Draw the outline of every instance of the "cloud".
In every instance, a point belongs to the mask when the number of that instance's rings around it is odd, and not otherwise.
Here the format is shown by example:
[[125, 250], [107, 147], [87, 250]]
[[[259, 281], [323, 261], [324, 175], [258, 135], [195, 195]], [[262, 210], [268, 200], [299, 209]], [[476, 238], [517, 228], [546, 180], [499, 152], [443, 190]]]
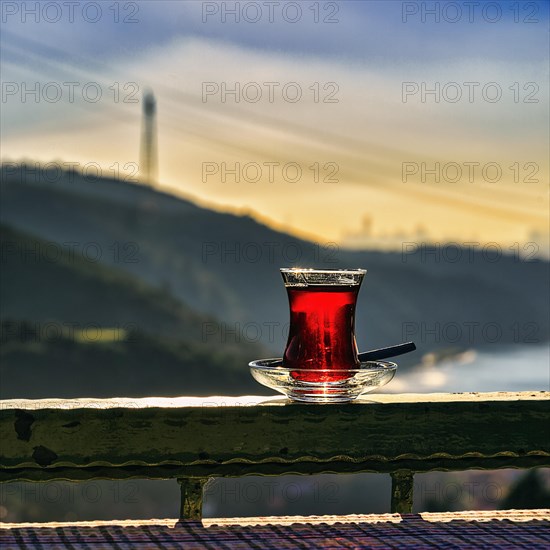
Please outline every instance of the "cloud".
[[[96, 104], [80, 96], [71, 104], [64, 93], [62, 102], [22, 102], [17, 94], [9, 99], [9, 108], [2, 122], [5, 156], [91, 160], [107, 165], [137, 160], [141, 113], [134, 86], [153, 88], [157, 97], [161, 182], [176, 190], [222, 206], [251, 208], [278, 221], [290, 221], [294, 228], [332, 238], [358, 226], [363, 215], [372, 217], [376, 231], [407, 231], [422, 223], [435, 235], [466, 235], [475, 226], [487, 240], [512, 239], [546, 223], [543, 188], [547, 179], [548, 69], [535, 47], [542, 33], [529, 32], [507, 21], [489, 28], [458, 26], [447, 29], [447, 43], [439, 27], [428, 32], [420, 25], [397, 24], [391, 5], [378, 12], [363, 8], [349, 16], [328, 30], [312, 24], [297, 27], [257, 25], [253, 27], [229, 25], [205, 28], [196, 13], [198, 3], [189, 3], [186, 9], [177, 7], [146, 22], [155, 30], [139, 48], [133, 27], [121, 39], [120, 49], [110, 45], [109, 56], [95, 56], [83, 50], [59, 47], [60, 36], [75, 45], [74, 33], [82, 28], [74, 26], [52, 39], [46, 50], [37, 45], [46, 36], [10, 39], [4, 78], [22, 84], [77, 81], [81, 88], [91, 80], [99, 85], [104, 96]], [[433, 176], [422, 177], [422, 164], [429, 172], [436, 164], [457, 164], [463, 172], [461, 181], [435, 181]], [[260, 182], [239, 170], [240, 181], [222, 169], [226, 171], [249, 164], [263, 169]], [[482, 177], [481, 170], [488, 163], [498, 163], [503, 175], [497, 182]], [[303, 173], [298, 182], [282, 170], [289, 162], [298, 164]], [[533, 161], [538, 168], [539, 184], [523, 182]], [[418, 170], [403, 183], [403, 162], [416, 163]], [[466, 163], [479, 163], [475, 182], [468, 181]], [[532, 55], [509, 55], [519, 41]], [[336, 183], [324, 182], [337, 167]], [[218, 171], [204, 176], [205, 162]], [[272, 180], [267, 163], [278, 163]], [[160, 24], [167, 16], [173, 22], [163, 29]], [[300, 41], [311, 41], [316, 47], [300, 46]], [[524, 103], [531, 93], [538, 103]], [[490, 48], [476, 49], [485, 41]], [[364, 54], [371, 47], [377, 55]], [[333, 54], [325, 55], [326, 44]], [[422, 56], [430, 48], [433, 55]]]

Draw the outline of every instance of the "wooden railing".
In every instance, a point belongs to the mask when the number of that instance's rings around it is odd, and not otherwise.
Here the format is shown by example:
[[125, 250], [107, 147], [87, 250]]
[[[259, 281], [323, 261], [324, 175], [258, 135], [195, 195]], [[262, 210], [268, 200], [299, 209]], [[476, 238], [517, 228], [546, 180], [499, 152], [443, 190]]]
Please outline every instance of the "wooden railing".
[[181, 486], [181, 518], [201, 518], [203, 487], [209, 478], [231, 476], [368, 472], [388, 472], [392, 478], [391, 512], [406, 513], [412, 510], [414, 472], [437, 470], [550, 467], [550, 392], [503, 393], [371, 395], [354, 403], [325, 405], [290, 403], [282, 398], [246, 397], [40, 400], [18, 400], [0, 401], [0, 482], [26, 481], [152, 478], [161, 479], [176, 478]]

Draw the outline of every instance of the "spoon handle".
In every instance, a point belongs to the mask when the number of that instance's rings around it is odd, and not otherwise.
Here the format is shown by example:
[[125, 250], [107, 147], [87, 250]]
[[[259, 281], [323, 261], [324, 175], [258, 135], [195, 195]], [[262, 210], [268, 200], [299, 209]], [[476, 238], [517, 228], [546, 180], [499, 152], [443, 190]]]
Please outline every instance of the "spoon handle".
[[360, 361], [371, 361], [380, 360], [397, 356], [414, 351], [417, 348], [413, 342], [407, 342], [401, 344], [360, 353], [358, 357]]

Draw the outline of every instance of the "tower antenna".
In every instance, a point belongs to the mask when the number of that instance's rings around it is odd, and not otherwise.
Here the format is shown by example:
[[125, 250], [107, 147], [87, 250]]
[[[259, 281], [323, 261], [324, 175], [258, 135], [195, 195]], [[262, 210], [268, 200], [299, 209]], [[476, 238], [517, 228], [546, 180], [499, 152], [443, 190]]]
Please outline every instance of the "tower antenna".
[[152, 90], [146, 90], [143, 95], [143, 109], [140, 164], [140, 172], [142, 180], [152, 185], [156, 184], [158, 166], [157, 153], [156, 109], [156, 100]]

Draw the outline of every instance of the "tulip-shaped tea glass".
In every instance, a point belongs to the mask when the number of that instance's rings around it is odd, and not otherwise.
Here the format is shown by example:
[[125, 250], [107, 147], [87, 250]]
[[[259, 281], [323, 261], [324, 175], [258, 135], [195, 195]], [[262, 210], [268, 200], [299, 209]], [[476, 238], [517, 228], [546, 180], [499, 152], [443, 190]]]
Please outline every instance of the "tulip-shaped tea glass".
[[385, 385], [393, 378], [397, 367], [395, 363], [380, 361], [360, 361], [355, 336], [355, 309], [359, 290], [366, 271], [362, 269], [324, 270], [293, 268], [282, 268], [281, 272], [288, 295], [290, 310], [290, 325], [288, 339], [283, 358], [258, 360], [250, 363], [251, 373], [257, 381], [286, 395], [294, 400], [312, 402], [342, 402], [351, 401], [360, 395]]
[[310, 382], [328, 382], [345, 379], [350, 375], [349, 371], [360, 366], [355, 335], [355, 310], [359, 290], [366, 271], [361, 269], [346, 270], [280, 269], [288, 295], [290, 310], [290, 324], [288, 340], [283, 358], [283, 366], [289, 369], [294, 379]]

